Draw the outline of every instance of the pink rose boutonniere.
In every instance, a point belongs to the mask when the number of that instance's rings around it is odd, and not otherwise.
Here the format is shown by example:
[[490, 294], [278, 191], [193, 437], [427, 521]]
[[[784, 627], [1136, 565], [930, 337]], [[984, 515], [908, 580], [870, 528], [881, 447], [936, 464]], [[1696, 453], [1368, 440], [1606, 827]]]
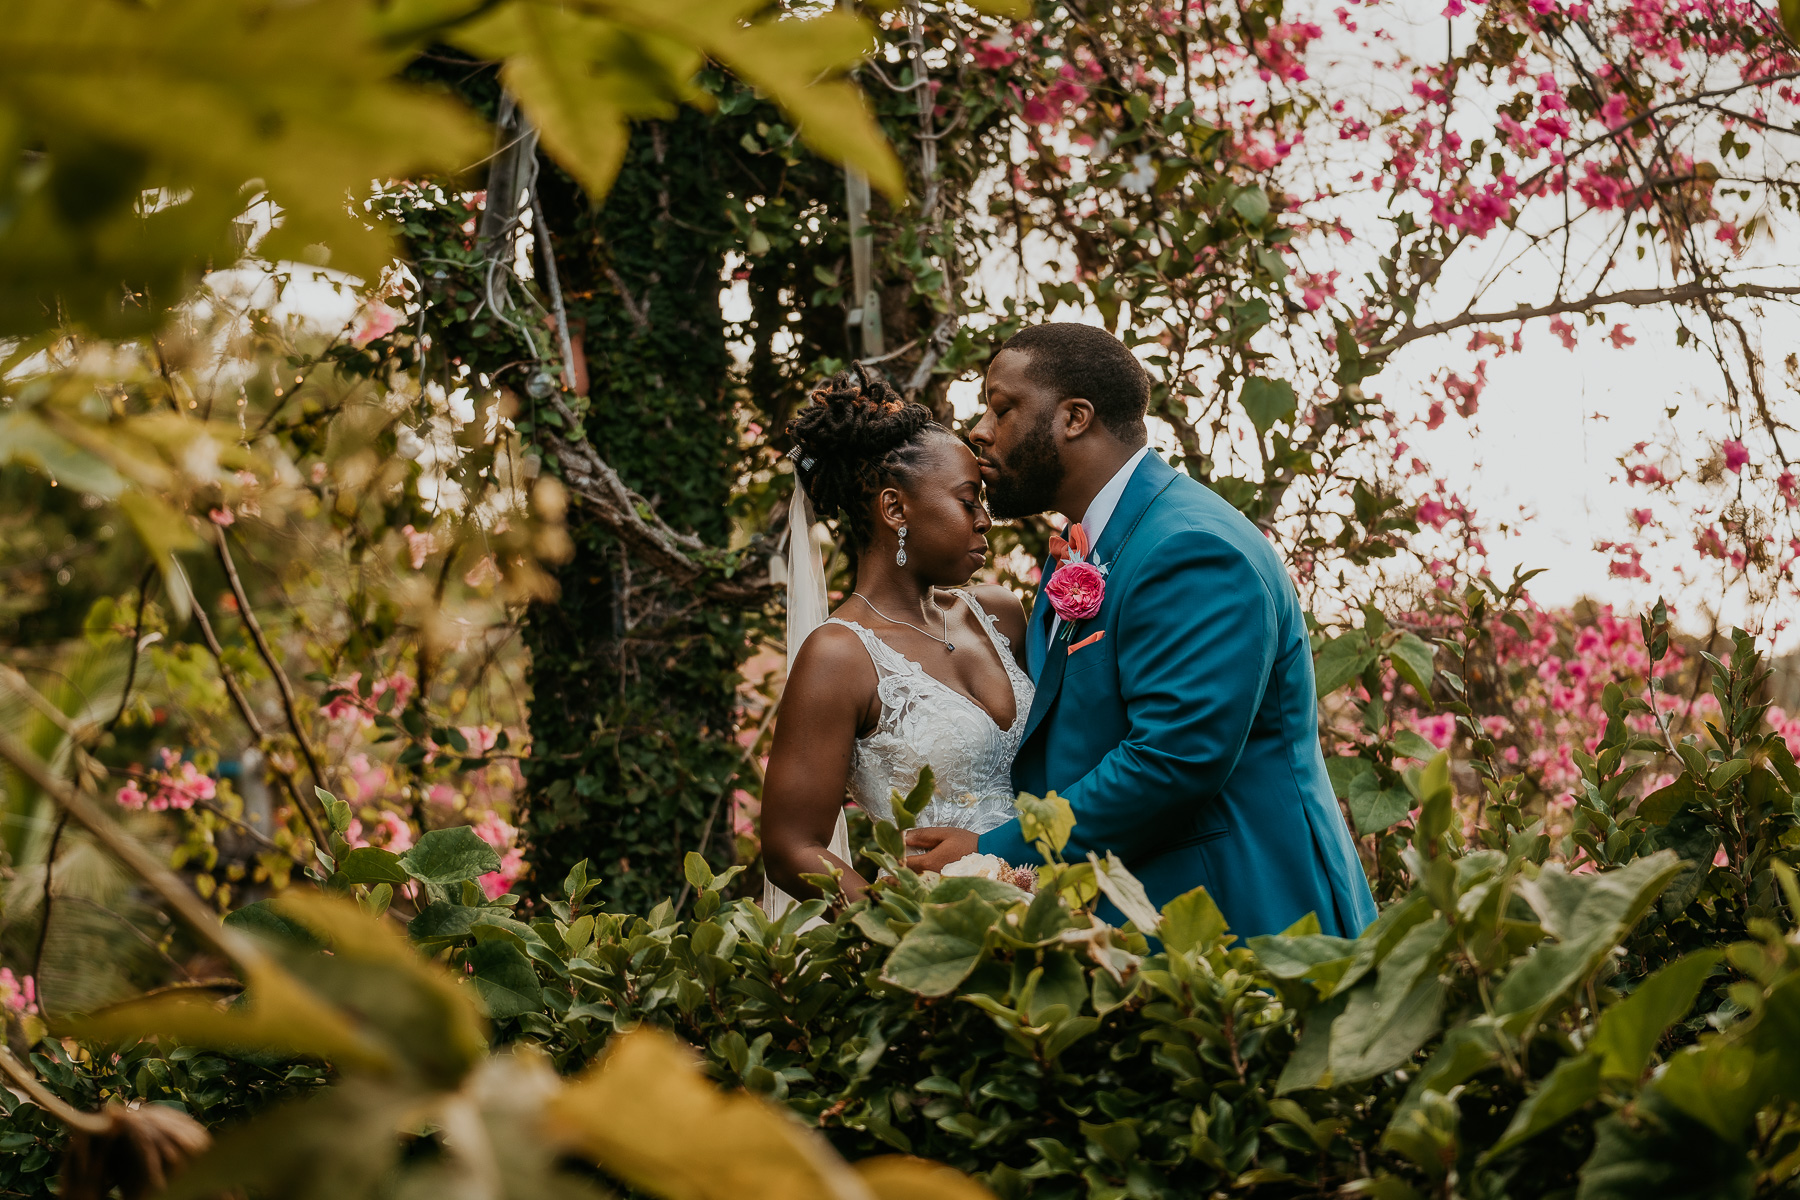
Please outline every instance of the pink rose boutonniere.
[[1091, 550], [1086, 532], [1078, 522], [1069, 526], [1069, 540], [1053, 535], [1050, 542], [1051, 554], [1061, 563], [1044, 588], [1054, 612], [1065, 622], [1061, 634], [1066, 638], [1071, 631], [1073, 622], [1090, 618], [1098, 613], [1104, 599], [1107, 566], [1090, 561]]

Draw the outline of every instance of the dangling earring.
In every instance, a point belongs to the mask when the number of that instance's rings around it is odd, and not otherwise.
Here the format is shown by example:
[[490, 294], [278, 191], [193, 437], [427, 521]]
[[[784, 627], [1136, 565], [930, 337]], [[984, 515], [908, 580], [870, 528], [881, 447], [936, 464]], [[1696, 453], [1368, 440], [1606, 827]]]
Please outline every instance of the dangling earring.
[[896, 566], [906, 566], [908, 559], [905, 543], [908, 532], [907, 526], [903, 525], [898, 530], [899, 547], [895, 557]]

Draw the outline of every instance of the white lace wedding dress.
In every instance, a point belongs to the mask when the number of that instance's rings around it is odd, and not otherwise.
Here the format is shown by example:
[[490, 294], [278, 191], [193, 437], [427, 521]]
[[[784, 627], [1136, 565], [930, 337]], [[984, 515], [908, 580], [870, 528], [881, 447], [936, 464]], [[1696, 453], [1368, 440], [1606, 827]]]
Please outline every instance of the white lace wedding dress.
[[[952, 593], [969, 605], [986, 631], [1012, 685], [1016, 715], [1004, 730], [984, 708], [952, 686], [936, 678], [860, 624], [833, 617], [828, 621], [853, 630], [865, 646], [876, 670], [882, 710], [875, 730], [854, 744], [849, 783], [849, 797], [878, 820], [892, 820], [892, 792], [910, 792], [926, 764], [932, 768], [936, 783], [934, 796], [915, 820], [919, 827], [956, 827], [980, 833], [997, 827], [1015, 815], [1011, 770], [1034, 694], [1032, 682], [1015, 660], [1008, 640], [971, 594], [958, 590]], [[771, 883], [765, 890], [764, 908], [773, 918], [784, 912], [793, 899]], [[847, 837], [841, 852], [835, 836], [831, 850], [848, 860]]]

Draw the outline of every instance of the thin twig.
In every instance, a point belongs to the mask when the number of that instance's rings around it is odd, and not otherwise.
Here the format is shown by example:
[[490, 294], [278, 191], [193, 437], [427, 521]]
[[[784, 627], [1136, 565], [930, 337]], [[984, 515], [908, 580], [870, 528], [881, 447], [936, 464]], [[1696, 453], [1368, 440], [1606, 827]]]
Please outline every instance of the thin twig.
[[[260, 749], [266, 754], [270, 746], [269, 736], [251, 706], [240, 684], [224, 660], [222, 647], [201, 604], [195, 603], [192, 612], [208, 650], [212, 655], [228, 694]], [[271, 768], [283, 784], [295, 807], [305, 821], [317, 847], [323, 848], [328, 845], [323, 828], [308, 803], [303, 799], [290, 771], [283, 768], [269, 756]]]
[[273, 653], [252, 608], [228, 548], [227, 538], [223, 527], [219, 527], [216, 542], [217, 556], [224, 570], [237, 603], [239, 616], [251, 634], [259, 655], [270, 670], [276, 682], [290, 729], [309, 768], [316, 787], [326, 789], [326, 781], [313, 750], [300, 724], [293, 687], [279, 661]]

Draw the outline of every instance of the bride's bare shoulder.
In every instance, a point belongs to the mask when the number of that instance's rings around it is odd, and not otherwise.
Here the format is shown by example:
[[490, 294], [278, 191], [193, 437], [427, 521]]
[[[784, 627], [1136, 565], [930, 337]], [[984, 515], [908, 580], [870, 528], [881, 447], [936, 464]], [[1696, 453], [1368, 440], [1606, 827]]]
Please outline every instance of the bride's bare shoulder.
[[842, 624], [827, 623], [819, 626], [808, 636], [795, 659], [789, 685], [790, 691], [796, 683], [828, 683], [840, 685], [847, 682], [860, 681], [866, 676], [872, 686], [874, 678], [874, 669], [867, 650], [855, 631]]
[[986, 612], [994, 619], [1000, 630], [1016, 645], [1021, 645], [1026, 628], [1026, 619], [1022, 603], [1015, 593], [1000, 584], [983, 584], [969, 588], [970, 592]]

